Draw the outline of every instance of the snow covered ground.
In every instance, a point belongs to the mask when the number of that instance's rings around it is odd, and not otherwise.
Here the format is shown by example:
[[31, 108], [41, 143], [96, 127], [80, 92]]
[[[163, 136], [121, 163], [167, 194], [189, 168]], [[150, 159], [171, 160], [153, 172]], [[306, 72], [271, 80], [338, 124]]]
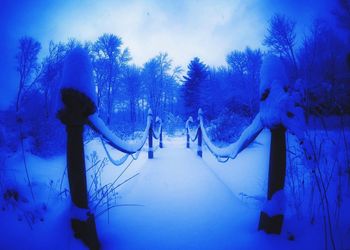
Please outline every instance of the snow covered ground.
[[[156, 150], [152, 160], [147, 160], [147, 152], [143, 151], [138, 159], [132, 163], [116, 183], [122, 183], [136, 174], [138, 175], [117, 188], [109, 200], [111, 204], [101, 204], [95, 209], [98, 233], [104, 249], [324, 249], [322, 222], [312, 225], [306, 220], [297, 220], [291, 213], [287, 213], [282, 235], [268, 235], [257, 231], [260, 210], [266, 195], [268, 166], [268, 157], [270, 136], [268, 130], [264, 130], [251, 145], [236, 158], [225, 163], [219, 163], [204, 148], [202, 160], [195, 154], [196, 145], [192, 144], [190, 149], [185, 149], [185, 137], [166, 138], [164, 142], [165, 148]], [[18, 196], [2, 197], [0, 217], [0, 249], [86, 249], [83, 245], [73, 237], [69, 224], [70, 203], [65, 172], [65, 156], [45, 160], [28, 154], [26, 158], [35, 201], [31, 196], [21, 155], [15, 155], [6, 161], [6, 172], [0, 172], [1, 193], [5, 192], [3, 187], [13, 186], [13, 190], [18, 190]], [[86, 144], [87, 168], [91, 165], [93, 155], [97, 156], [94, 161], [100, 160], [93, 169], [87, 170], [88, 185], [91, 194], [101, 186], [114, 182], [130, 162], [130, 158], [122, 167], [115, 167], [108, 161], [101, 171], [96, 172], [96, 166], [100, 166], [106, 156], [99, 140], [93, 140]], [[350, 249], [350, 242], [345, 240], [350, 232], [350, 223], [344, 222], [348, 229], [337, 236], [342, 239], [339, 249]], [[118, 205], [104, 212], [106, 206]], [[121, 155], [110, 149], [116, 157]], [[91, 207], [98, 202], [96, 197]], [[291, 235], [296, 239], [290, 241]]]

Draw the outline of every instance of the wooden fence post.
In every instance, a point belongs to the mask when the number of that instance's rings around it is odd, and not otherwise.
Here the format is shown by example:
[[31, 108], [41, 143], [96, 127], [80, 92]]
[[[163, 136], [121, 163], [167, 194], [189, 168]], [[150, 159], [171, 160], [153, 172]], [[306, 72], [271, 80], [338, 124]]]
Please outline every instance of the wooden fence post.
[[198, 111], [198, 119], [199, 123], [198, 130], [198, 137], [197, 141], [198, 139], [197, 151], [197, 155], [200, 157], [202, 157], [202, 132], [200, 124], [200, 122], [203, 117], [203, 112], [201, 108]]
[[148, 136], [148, 142], [149, 146], [148, 151], [148, 159], [153, 159], [153, 114], [151, 110], [152, 109], [149, 109], [148, 114], [149, 117], [150, 115], [151, 123], [150, 121], [150, 126]]
[[89, 199], [87, 189], [84, 148], [83, 137], [83, 130], [89, 116], [96, 112], [96, 106], [94, 102], [94, 97], [96, 96], [92, 82], [92, 68], [89, 56], [84, 49], [77, 47], [70, 52], [67, 56], [64, 63], [61, 92], [61, 96], [63, 107], [58, 111], [57, 115], [61, 122], [65, 125], [67, 134], [67, 167], [69, 186], [71, 196], [71, 200], [74, 206], [87, 214], [72, 215], [71, 224], [75, 237], [81, 239], [85, 245], [94, 250], [100, 249], [100, 244], [97, 233], [94, 214], [89, 211]]
[[163, 148], [163, 141], [162, 132], [163, 128], [162, 130], [162, 123], [161, 125], [159, 139], [159, 147], [162, 148]]
[[197, 151], [197, 155], [200, 157], [202, 157], [202, 131], [200, 127], [198, 129], [198, 140]]
[[[83, 129], [88, 116], [94, 113], [96, 109], [95, 104], [86, 96], [80, 92], [73, 89], [61, 89], [61, 96], [65, 107], [58, 112], [58, 117], [66, 127], [67, 137], [67, 167], [69, 184], [71, 199], [75, 206], [82, 209], [89, 209], [88, 200], [88, 195], [86, 182], [85, 161], [83, 138]], [[97, 234], [94, 215], [90, 211], [87, 215], [87, 220], [83, 221], [76, 218], [72, 218], [71, 223], [75, 237], [79, 238], [91, 249], [99, 249], [100, 245]]]
[[187, 137], [186, 142], [186, 148], [190, 148], [190, 140], [189, 129], [187, 126], [186, 131], [186, 139]]
[[[283, 192], [286, 172], [286, 147], [285, 134], [286, 128], [282, 125], [271, 129], [271, 134], [270, 157], [269, 164], [268, 187], [268, 192], [267, 194], [268, 202], [275, 198], [278, 199], [274, 196], [279, 190]], [[280, 234], [282, 229], [283, 222], [284, 216], [283, 211], [273, 215], [272, 216], [268, 215], [267, 211], [261, 211], [259, 223], [258, 230], [263, 230], [267, 233]]]

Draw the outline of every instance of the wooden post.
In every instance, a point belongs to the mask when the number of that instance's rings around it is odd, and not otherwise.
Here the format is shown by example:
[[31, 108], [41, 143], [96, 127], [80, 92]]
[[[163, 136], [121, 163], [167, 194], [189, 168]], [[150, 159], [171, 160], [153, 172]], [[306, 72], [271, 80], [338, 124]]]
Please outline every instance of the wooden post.
[[[61, 89], [61, 96], [65, 107], [58, 112], [58, 117], [66, 127], [67, 135], [67, 164], [68, 176], [71, 199], [74, 205], [82, 209], [89, 209], [87, 187], [86, 183], [85, 160], [83, 138], [83, 129], [88, 116], [92, 114], [96, 111], [96, 106], [85, 94], [73, 89], [67, 88], [65, 89]], [[87, 220], [83, 221], [76, 218], [72, 218], [71, 223], [75, 237], [79, 238], [91, 249], [99, 249], [100, 245], [97, 234], [94, 215], [88, 211]]]
[[[271, 129], [271, 134], [270, 157], [269, 164], [268, 187], [268, 191], [267, 195], [268, 201], [272, 200], [275, 193], [284, 189], [284, 185], [286, 172], [286, 147], [285, 134], [286, 128], [282, 125], [278, 126], [278, 127]], [[282, 229], [284, 214], [278, 214], [273, 216], [269, 216], [266, 211], [261, 211], [260, 215], [260, 219], [259, 223], [258, 230], [263, 230], [267, 233], [280, 234]]]
[[159, 126], [161, 126], [160, 130], [159, 141], [159, 147], [162, 148], [163, 148], [163, 144], [162, 131], [162, 124]]
[[189, 129], [187, 126], [186, 131], [186, 139], [187, 137], [186, 142], [186, 148], [190, 148], [190, 140]]
[[148, 114], [149, 117], [150, 115], [151, 123], [150, 121], [150, 126], [148, 136], [148, 142], [149, 146], [148, 151], [148, 159], [153, 159], [153, 120], [152, 116], [153, 116], [151, 109], [149, 109]]
[[202, 157], [202, 134], [201, 125], [200, 125], [203, 118], [203, 112], [201, 108], [199, 108], [198, 113], [198, 119], [199, 123], [198, 130], [197, 129], [198, 136], [197, 141], [198, 139], [197, 151], [197, 155], [200, 157]]
[[202, 132], [201, 127], [198, 127], [198, 140], [197, 151], [197, 155], [200, 157], [202, 157]]

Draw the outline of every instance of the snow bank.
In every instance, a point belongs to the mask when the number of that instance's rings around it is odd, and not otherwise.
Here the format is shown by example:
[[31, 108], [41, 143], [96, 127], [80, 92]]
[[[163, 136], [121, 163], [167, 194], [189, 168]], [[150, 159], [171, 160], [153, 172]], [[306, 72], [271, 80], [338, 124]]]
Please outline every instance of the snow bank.
[[87, 51], [80, 47], [75, 48], [66, 56], [63, 69], [62, 83], [61, 88], [71, 88], [83, 93], [88, 97], [95, 103], [97, 102], [96, 93], [92, 78], [92, 68], [91, 61], [87, 52]]

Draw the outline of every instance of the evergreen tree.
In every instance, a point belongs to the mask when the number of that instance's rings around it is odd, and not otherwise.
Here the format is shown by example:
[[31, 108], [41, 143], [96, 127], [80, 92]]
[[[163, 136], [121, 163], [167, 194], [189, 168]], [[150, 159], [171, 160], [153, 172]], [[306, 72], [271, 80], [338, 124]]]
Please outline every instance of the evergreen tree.
[[187, 74], [184, 78], [184, 84], [183, 88], [184, 100], [185, 111], [184, 113], [187, 118], [189, 115], [196, 116], [197, 112], [200, 107], [201, 102], [200, 101], [203, 84], [207, 79], [208, 75], [208, 67], [197, 57], [195, 57], [188, 66]]

